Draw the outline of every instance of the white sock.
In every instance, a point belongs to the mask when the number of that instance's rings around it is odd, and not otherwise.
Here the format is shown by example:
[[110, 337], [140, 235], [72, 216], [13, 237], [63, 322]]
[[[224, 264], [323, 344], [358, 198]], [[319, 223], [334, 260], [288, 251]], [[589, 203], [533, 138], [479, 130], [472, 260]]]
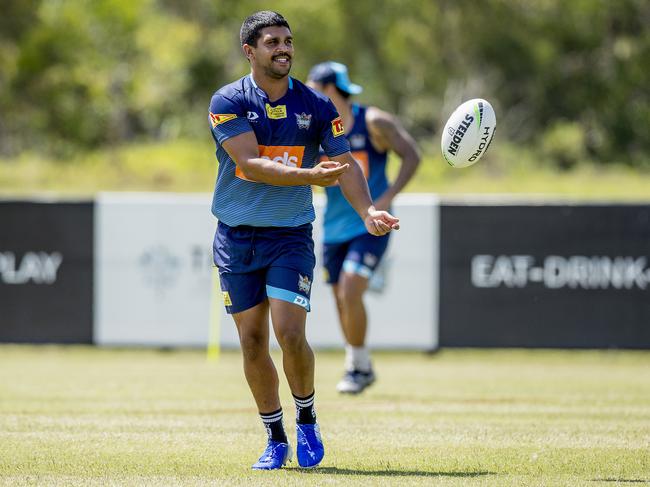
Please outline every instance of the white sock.
[[368, 348], [364, 346], [360, 347], [354, 347], [348, 344], [346, 347], [345, 367], [347, 371], [354, 370], [365, 372], [369, 372], [371, 369], [371, 362]]

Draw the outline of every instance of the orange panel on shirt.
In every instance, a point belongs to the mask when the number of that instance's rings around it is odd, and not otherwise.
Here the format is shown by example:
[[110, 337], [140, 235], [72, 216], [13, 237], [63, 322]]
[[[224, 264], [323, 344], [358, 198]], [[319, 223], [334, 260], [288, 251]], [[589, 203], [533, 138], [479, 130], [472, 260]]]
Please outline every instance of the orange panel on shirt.
[[367, 151], [362, 150], [360, 151], [352, 151], [351, 153], [354, 158], [358, 161], [363, 171], [364, 176], [368, 179], [369, 175], [369, 157]]
[[[305, 146], [270, 146], [258, 145], [260, 158], [267, 159], [292, 167], [302, 167]], [[254, 181], [246, 177], [238, 166], [236, 168], [235, 175], [240, 178], [249, 181]]]
[[[351, 153], [353, 157], [357, 160], [363, 172], [363, 173], [367, 180], [369, 176], [369, 159], [367, 151], [362, 150], [360, 151], [352, 151]], [[323, 155], [320, 159], [321, 162], [327, 160], [329, 160], [327, 156]], [[338, 181], [331, 185], [334, 186], [338, 185]]]

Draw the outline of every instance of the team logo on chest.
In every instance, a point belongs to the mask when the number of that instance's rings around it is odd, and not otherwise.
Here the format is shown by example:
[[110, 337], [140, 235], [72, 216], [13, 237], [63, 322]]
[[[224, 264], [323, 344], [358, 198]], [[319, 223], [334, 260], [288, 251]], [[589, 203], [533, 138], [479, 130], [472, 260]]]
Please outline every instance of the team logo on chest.
[[297, 125], [299, 129], [303, 129], [306, 130], [310, 128], [312, 116], [311, 114], [307, 114], [303, 112], [303, 113], [299, 114], [295, 114], [297, 121]]

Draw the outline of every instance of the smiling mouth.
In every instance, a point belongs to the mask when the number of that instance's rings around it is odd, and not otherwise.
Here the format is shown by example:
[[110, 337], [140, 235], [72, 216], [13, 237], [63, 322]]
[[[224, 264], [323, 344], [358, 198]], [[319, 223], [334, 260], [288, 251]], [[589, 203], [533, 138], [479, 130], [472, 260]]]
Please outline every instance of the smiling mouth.
[[281, 64], [286, 65], [290, 63], [291, 62], [291, 58], [289, 56], [283, 55], [279, 55], [281, 56], [276, 56], [272, 58], [273, 61], [278, 63]]

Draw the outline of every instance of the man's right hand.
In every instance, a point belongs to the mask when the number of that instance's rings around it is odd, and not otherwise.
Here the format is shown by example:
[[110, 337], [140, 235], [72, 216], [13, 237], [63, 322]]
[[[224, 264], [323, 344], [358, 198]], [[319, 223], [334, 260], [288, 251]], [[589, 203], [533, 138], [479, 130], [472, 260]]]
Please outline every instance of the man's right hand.
[[321, 162], [309, 170], [311, 180], [310, 184], [324, 187], [333, 185], [341, 175], [345, 173], [349, 167], [348, 163], [344, 164], [334, 161], [327, 160]]

